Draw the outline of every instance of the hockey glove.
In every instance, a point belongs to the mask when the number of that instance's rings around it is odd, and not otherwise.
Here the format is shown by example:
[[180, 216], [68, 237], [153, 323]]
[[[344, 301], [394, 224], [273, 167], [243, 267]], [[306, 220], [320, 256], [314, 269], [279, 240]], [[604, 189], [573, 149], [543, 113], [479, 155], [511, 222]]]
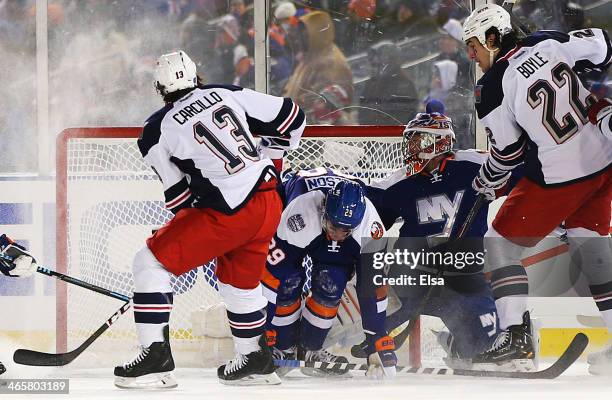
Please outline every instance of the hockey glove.
[[28, 253], [24, 247], [15, 243], [4, 234], [0, 236], [0, 254], [6, 255], [11, 257], [13, 261], [7, 261], [0, 258], [0, 272], [7, 276], [14, 277], [30, 277], [37, 269], [36, 260]]
[[489, 180], [485, 177], [483, 171], [482, 167], [479, 175], [475, 177], [472, 183], [472, 186], [475, 191], [484, 195], [487, 201], [491, 201], [495, 200], [495, 199], [504, 195], [507, 189], [507, 184], [510, 177], [512, 173], [509, 172], [504, 176], [494, 182]]
[[277, 144], [274, 139], [266, 138], [262, 138], [260, 142], [257, 147], [257, 150], [260, 156], [260, 157], [269, 158], [271, 159], [274, 165], [276, 170], [280, 173], [282, 171], [283, 163], [283, 158], [285, 153], [281, 145]]
[[366, 333], [366, 339], [368, 343], [367, 349], [368, 357], [368, 365], [369, 367], [366, 373], [366, 376], [376, 379], [393, 379], [396, 375], [396, 370], [397, 358], [395, 352], [395, 345], [393, 339], [389, 336], [371, 335]]
[[593, 124], [599, 127], [600, 131], [606, 136], [610, 139], [612, 139], [612, 132], [610, 128], [610, 119], [612, 116], [612, 100], [607, 98], [603, 98], [598, 101], [589, 108], [588, 113], [589, 121]]

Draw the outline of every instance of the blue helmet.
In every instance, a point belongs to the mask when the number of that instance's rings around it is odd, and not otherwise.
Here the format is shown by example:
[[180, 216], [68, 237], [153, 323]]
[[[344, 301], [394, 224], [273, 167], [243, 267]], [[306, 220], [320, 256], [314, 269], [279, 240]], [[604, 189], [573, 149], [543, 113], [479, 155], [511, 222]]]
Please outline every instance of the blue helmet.
[[361, 186], [356, 182], [345, 180], [339, 180], [334, 187], [327, 192], [324, 217], [335, 226], [349, 229], [353, 229], [358, 226], [361, 222], [365, 213], [366, 205], [364, 192]]

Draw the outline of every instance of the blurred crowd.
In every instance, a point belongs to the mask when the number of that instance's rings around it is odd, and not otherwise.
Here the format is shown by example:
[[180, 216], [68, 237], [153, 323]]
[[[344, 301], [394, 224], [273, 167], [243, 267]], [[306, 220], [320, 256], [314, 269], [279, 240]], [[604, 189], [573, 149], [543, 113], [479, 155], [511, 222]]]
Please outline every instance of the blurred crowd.
[[[307, 113], [309, 124], [332, 124], [393, 125], [404, 124], [430, 100], [440, 100], [455, 123], [459, 148], [474, 147], [473, 73], [461, 40], [463, 19], [469, 14], [469, 0], [314, 0], [294, 1], [278, 0], [272, 2], [267, 26], [270, 62], [269, 79], [271, 93], [293, 97]], [[205, 82], [233, 84], [254, 89], [254, 0], [141, 0], [119, 1], [80, 0], [48, 0], [48, 36], [50, 131], [53, 136], [69, 126], [121, 126], [138, 125], [161, 104], [151, 84], [155, 58], [162, 53], [183, 48], [196, 63]], [[0, 71], [1, 85], [0, 150], [4, 155], [0, 164], [0, 172], [36, 169], [36, 45], [35, 0], [0, 0]], [[529, 29], [557, 29], [566, 31], [596, 24], [605, 28], [609, 18], [594, 21], [588, 10], [595, 0], [518, 0], [516, 14]], [[610, 84], [606, 74], [590, 71], [585, 77], [598, 95], [609, 94]], [[18, 145], [25, 140], [33, 146]], [[22, 160], [32, 160], [25, 167]]]

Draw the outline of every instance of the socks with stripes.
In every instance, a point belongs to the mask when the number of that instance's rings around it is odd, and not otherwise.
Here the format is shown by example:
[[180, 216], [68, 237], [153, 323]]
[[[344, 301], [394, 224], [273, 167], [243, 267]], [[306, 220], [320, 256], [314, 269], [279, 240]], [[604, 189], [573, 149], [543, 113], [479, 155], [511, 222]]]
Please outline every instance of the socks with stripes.
[[153, 342], [164, 342], [163, 329], [168, 324], [173, 305], [173, 293], [134, 293], [133, 300], [134, 316], [140, 344], [148, 348]]
[[500, 268], [492, 272], [491, 279], [491, 285], [499, 318], [500, 328], [503, 330], [509, 326], [522, 324], [522, 316], [527, 307], [528, 285], [528, 277], [523, 265], [513, 265]]

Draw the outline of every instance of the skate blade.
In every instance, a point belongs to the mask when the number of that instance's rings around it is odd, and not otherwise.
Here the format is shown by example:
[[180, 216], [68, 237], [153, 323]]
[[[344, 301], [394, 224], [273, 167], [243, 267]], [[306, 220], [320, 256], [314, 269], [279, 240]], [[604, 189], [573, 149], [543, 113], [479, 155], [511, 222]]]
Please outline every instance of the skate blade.
[[473, 363], [471, 369], [478, 371], [494, 371], [517, 372], [528, 372], [535, 371], [536, 369], [533, 359], [515, 359], [502, 363], [498, 364], [494, 363]]
[[287, 375], [293, 368], [287, 367], [280, 367], [276, 369], [275, 372], [281, 378]]
[[122, 389], [141, 389], [145, 390], [152, 389], [169, 389], [176, 388], [178, 384], [172, 372], [165, 372], [163, 373], [157, 373], [149, 374], [134, 378], [122, 377], [115, 377], [115, 386]]
[[268, 385], [277, 385], [282, 382], [276, 372], [269, 374], [255, 374], [249, 375], [240, 379], [233, 380], [229, 380], [219, 379], [219, 382], [225, 385], [234, 386], [245, 386]]
[[344, 371], [325, 369], [325, 370], [314, 368], [300, 368], [301, 373], [307, 376], [321, 378], [344, 379], [351, 379], [352, 375], [348, 371]]

